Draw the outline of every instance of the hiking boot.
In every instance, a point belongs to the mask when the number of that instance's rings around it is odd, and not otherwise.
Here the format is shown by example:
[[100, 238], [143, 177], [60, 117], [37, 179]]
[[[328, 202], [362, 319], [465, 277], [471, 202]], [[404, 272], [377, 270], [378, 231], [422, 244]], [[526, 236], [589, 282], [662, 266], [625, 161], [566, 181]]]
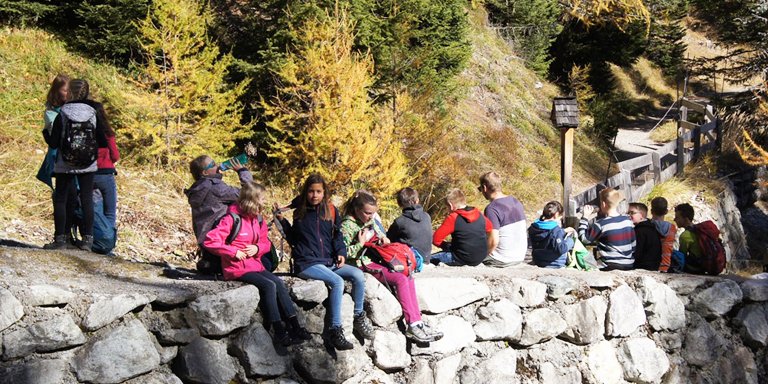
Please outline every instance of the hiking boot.
[[441, 332], [433, 330], [431, 327], [427, 322], [423, 322], [423, 327], [427, 334], [431, 336], [433, 340], [431, 341], [437, 341], [441, 339], [445, 335]]
[[277, 341], [282, 345], [286, 347], [303, 343], [305, 341], [300, 339], [294, 338], [290, 335], [290, 334], [286, 333], [281, 337], [279, 337]]
[[85, 235], [84, 234], [83, 239], [79, 245], [78, 246], [81, 250], [92, 251], [93, 242], [94, 240], [92, 235]]
[[340, 326], [336, 327], [331, 327], [329, 330], [329, 339], [330, 343], [335, 349], [340, 350], [348, 350], [354, 347], [352, 343], [345, 338], [343, 328]]
[[59, 235], [55, 236], [54, 241], [43, 246], [44, 249], [55, 250], [60, 250], [67, 249], [66, 235]]
[[300, 340], [310, 340], [312, 339], [312, 335], [304, 328], [302, 327], [298, 327], [300, 328], [292, 328], [289, 332], [292, 338]]
[[76, 240], [70, 233], [70, 235], [66, 235], [66, 249], [79, 249], [80, 241]]
[[434, 341], [434, 338], [428, 333], [424, 326], [424, 323], [416, 325], [409, 325], [406, 332], [406, 337], [418, 343], [428, 343]]
[[372, 340], [374, 339], [373, 327], [366, 317], [364, 311], [354, 315], [353, 326], [353, 330], [365, 339]]

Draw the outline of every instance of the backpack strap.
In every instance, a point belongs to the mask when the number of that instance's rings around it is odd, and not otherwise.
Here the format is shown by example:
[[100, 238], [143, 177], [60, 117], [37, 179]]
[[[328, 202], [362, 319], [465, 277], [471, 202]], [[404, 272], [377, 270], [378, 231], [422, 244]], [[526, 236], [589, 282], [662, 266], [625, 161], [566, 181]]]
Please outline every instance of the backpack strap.
[[[238, 214], [233, 212], [227, 213], [233, 218], [233, 222], [232, 227], [229, 234], [226, 239], [225, 244], [230, 245], [236, 238], [239, 234], [241, 227], [241, 219]], [[261, 224], [261, 217], [259, 221]]]

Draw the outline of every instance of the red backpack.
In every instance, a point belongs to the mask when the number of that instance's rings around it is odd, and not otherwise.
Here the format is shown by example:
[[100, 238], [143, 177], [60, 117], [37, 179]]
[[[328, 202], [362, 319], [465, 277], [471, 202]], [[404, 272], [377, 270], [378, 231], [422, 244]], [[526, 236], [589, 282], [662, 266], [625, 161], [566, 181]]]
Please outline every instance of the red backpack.
[[416, 268], [416, 259], [415, 255], [408, 245], [401, 243], [390, 243], [379, 245], [375, 243], [366, 242], [364, 254], [368, 255], [372, 261], [385, 267], [391, 272], [398, 272], [407, 275], [411, 275]]
[[699, 245], [702, 252], [699, 268], [708, 275], [717, 275], [724, 270], [726, 263], [726, 259], [724, 249], [720, 238], [720, 231], [716, 225], [709, 220], [693, 226], [694, 232], [697, 236]]

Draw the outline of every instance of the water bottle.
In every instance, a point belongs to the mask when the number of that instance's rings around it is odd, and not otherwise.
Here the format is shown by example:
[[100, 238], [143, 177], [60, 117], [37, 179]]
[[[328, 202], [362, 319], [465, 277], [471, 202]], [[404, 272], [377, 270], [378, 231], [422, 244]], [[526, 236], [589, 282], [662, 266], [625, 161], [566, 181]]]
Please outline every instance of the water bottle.
[[244, 165], [248, 162], [248, 158], [246, 154], [242, 154], [232, 159], [226, 161], [221, 164], [220, 165], [220, 169], [222, 172], [225, 171], [232, 169], [232, 165], [231, 162], [236, 159], [240, 164]]

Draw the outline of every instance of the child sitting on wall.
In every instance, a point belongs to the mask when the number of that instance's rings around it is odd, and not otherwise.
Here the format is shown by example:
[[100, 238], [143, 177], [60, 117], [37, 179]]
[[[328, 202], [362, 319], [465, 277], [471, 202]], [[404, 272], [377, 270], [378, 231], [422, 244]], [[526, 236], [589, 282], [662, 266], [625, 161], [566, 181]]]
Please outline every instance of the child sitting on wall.
[[567, 252], [573, 248], [574, 244], [574, 240], [566, 235], [575, 233], [575, 228], [561, 228], [561, 222], [564, 210], [562, 205], [556, 201], [550, 201], [545, 205], [541, 216], [528, 228], [529, 239], [532, 250], [532, 256], [534, 264], [540, 267], [549, 268], [562, 268], [566, 266], [567, 260]]
[[594, 213], [594, 207], [590, 205], [585, 206], [579, 226], [579, 238], [585, 244], [596, 244], [597, 258], [601, 270], [632, 270], [634, 263], [634, 253], [636, 242], [632, 221], [627, 216], [623, 216], [618, 213], [618, 205], [621, 199], [619, 192], [611, 188], [606, 188], [600, 192], [600, 211], [606, 214], [604, 218], [590, 222], [588, 218]]
[[[467, 206], [465, 194], [459, 189], [451, 189], [445, 198], [445, 203], [451, 211], [433, 236], [433, 244], [445, 250], [431, 255], [431, 261], [434, 265], [442, 262], [450, 266], [476, 266], [483, 262], [488, 253], [488, 234], [493, 229], [492, 224], [477, 208]], [[451, 234], [451, 242], [446, 242], [445, 238]]]

